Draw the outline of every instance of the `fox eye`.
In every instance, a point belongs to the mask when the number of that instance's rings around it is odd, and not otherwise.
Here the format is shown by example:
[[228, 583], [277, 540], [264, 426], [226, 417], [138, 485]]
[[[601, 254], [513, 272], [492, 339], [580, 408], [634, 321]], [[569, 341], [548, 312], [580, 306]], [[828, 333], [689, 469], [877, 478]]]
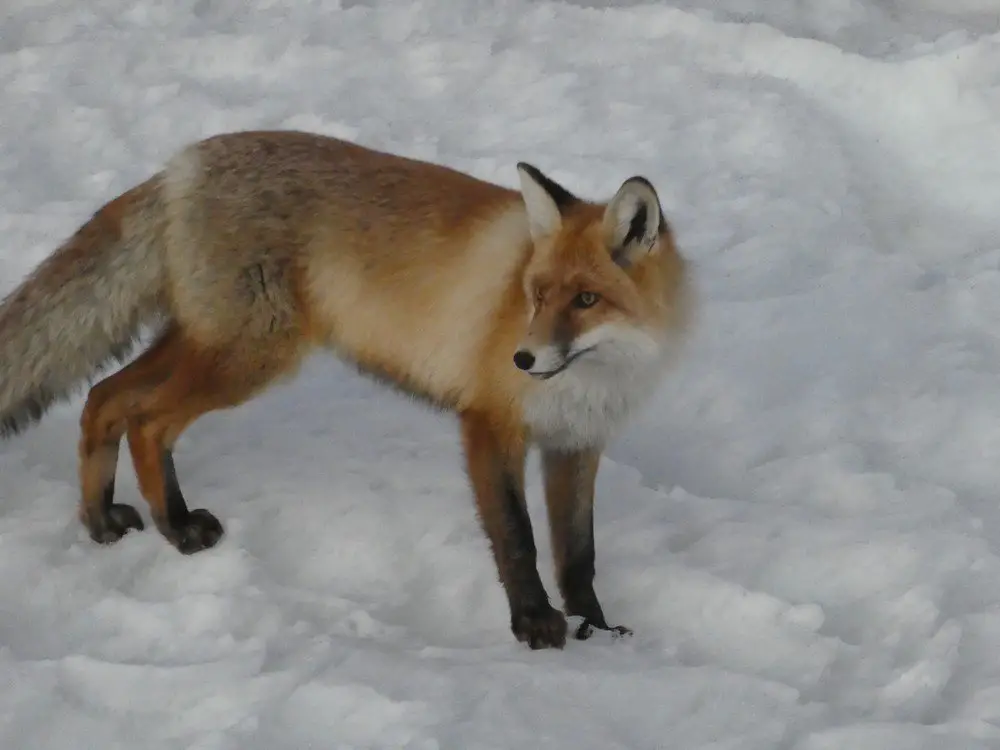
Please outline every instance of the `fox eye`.
[[573, 300], [573, 305], [578, 308], [582, 309], [591, 307], [599, 301], [599, 297], [596, 293], [588, 291], [581, 291]]

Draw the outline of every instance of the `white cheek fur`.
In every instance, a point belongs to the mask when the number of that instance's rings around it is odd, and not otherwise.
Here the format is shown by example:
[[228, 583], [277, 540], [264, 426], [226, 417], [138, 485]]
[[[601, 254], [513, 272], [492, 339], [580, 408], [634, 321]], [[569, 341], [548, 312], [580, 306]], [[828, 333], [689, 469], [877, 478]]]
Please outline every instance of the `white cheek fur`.
[[536, 383], [524, 402], [524, 419], [536, 438], [543, 443], [571, 449], [599, 446], [607, 442], [640, 403], [651, 395], [669, 359], [669, 346], [646, 332], [622, 325], [605, 325], [588, 332], [574, 342], [573, 351], [593, 347], [593, 351], [583, 356], [565, 371], [549, 380]]
[[559, 367], [563, 363], [563, 358], [558, 351], [556, 347], [549, 345], [536, 348], [531, 350], [535, 357], [535, 361], [530, 372], [545, 372], [553, 370]]

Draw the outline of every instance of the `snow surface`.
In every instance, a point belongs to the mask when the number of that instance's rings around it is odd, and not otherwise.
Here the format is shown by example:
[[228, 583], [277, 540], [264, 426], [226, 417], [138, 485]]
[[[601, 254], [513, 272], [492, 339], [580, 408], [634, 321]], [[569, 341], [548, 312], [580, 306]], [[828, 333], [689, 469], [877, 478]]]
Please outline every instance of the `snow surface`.
[[[579, 193], [606, 198], [631, 173], [652, 178], [696, 275], [702, 310], [690, 347], [652, 405], [611, 447], [599, 477], [597, 588], [611, 619], [636, 629], [634, 639], [570, 642], [565, 651], [529, 652], [508, 631], [506, 604], [468, 493], [452, 420], [375, 387], [328, 358], [315, 358], [298, 379], [235, 411], [207, 416], [183, 436], [176, 457], [189, 499], [216, 511], [229, 532], [218, 549], [183, 558], [152, 530], [100, 549], [75, 520], [78, 399], [57, 409], [35, 430], [0, 445], [0, 748], [183, 748], [642, 749], [921, 750], [1000, 747], [1000, 36], [995, 0], [691, 0], [619, 4], [468, 0], [368, 3], [270, 0], [5, 0], [0, 16], [0, 292], [5, 293], [101, 203], [148, 175], [183, 143], [224, 129], [302, 127], [441, 162], [514, 186], [516, 160], [530, 160]], [[556, 597], [536, 463], [531, 464], [529, 491], [544, 580]], [[143, 510], [129, 462], [122, 460], [118, 492]]]

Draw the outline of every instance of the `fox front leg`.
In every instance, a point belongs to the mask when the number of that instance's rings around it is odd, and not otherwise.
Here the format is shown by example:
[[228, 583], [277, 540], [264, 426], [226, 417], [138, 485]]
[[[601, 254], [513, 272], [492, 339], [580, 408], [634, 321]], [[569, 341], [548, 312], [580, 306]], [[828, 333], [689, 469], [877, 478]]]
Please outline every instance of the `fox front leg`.
[[532, 649], [561, 648], [565, 645], [567, 626], [564, 614], [552, 607], [536, 567], [537, 554], [523, 488], [525, 453], [524, 441], [516, 430], [504, 431], [485, 415], [465, 414], [462, 418], [462, 431], [469, 475], [475, 496], [481, 522], [491, 544], [499, 575], [509, 602], [512, 632], [519, 641], [526, 642]]
[[631, 635], [631, 630], [623, 626], [609, 626], [593, 586], [595, 574], [595, 550], [593, 524], [594, 487], [600, 459], [600, 449], [570, 450], [542, 448], [542, 465], [552, 544], [558, 582], [568, 616], [582, 616], [583, 622], [574, 635], [581, 640], [588, 638], [595, 628], [609, 631], [618, 636]]

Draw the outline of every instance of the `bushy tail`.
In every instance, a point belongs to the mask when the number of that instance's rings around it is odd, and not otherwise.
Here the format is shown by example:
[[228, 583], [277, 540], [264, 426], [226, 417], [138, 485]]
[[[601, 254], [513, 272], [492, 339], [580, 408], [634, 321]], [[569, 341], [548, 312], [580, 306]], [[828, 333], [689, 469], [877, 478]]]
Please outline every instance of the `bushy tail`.
[[0, 436], [9, 436], [36, 422], [55, 401], [63, 399], [110, 361], [127, 357], [144, 323], [152, 322], [162, 310], [164, 280], [162, 251], [165, 222], [159, 178], [154, 178], [108, 203], [40, 265], [0, 305]]

